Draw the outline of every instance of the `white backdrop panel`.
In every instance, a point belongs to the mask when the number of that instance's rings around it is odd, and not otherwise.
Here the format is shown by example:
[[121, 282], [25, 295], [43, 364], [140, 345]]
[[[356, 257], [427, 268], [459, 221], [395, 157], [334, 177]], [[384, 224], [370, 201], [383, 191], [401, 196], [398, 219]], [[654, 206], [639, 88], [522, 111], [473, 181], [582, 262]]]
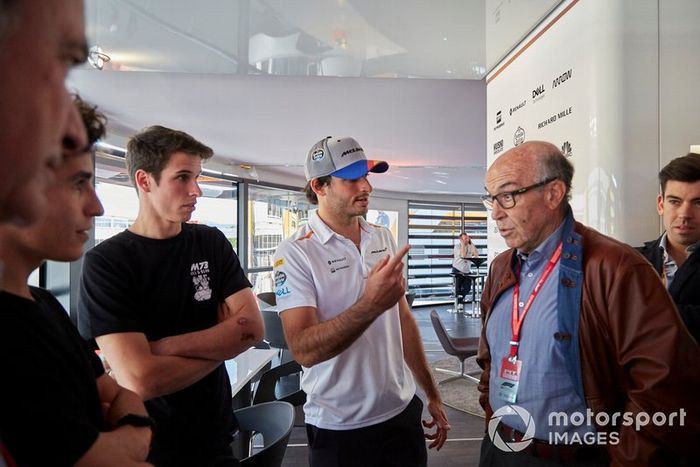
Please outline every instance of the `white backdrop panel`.
[[[654, 207], [658, 166], [658, 20], [655, 0], [609, 2], [604, 0], [565, 1], [525, 40], [498, 65], [487, 78], [487, 161], [489, 166], [499, 155], [523, 141], [542, 140], [554, 143], [570, 158], [576, 170], [571, 203], [577, 219], [599, 231], [635, 245], [656, 235], [658, 222]], [[493, 221], [489, 220], [489, 260], [506, 248]]]

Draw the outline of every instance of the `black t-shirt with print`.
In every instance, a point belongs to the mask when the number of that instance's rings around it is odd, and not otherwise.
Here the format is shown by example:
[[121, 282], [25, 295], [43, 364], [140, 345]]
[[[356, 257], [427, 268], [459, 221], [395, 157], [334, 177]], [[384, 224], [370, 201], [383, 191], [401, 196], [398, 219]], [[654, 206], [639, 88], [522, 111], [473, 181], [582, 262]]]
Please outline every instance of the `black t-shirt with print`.
[[47, 290], [32, 288], [33, 301], [5, 292], [0, 293], [0, 430], [5, 447], [19, 466], [72, 466], [95, 442], [100, 432], [106, 429], [95, 379], [104, 374], [101, 362], [89, 346], [81, 337], [60, 303]]
[[[78, 328], [85, 339], [92, 339], [109, 333], [142, 332], [149, 341], [206, 329], [217, 324], [218, 305], [232, 294], [250, 286], [230, 243], [219, 230], [205, 225], [183, 224], [180, 234], [168, 239], [151, 239], [137, 235], [127, 230], [99, 244], [85, 254], [78, 307]], [[194, 384], [178, 392], [146, 401], [146, 408], [157, 423], [151, 459], [155, 460], [189, 455], [194, 452], [210, 451], [229, 443], [236, 424], [232, 411], [231, 388], [225, 365], [221, 364], [218, 368]]]

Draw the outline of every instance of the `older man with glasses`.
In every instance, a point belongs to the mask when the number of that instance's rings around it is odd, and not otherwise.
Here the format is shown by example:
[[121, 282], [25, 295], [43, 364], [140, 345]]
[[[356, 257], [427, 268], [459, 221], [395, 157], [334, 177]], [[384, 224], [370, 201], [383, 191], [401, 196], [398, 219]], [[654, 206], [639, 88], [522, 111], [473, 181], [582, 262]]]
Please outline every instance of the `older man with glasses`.
[[700, 431], [695, 393], [700, 385], [700, 372], [696, 371], [700, 350], [685, 328], [671, 300], [652, 268], [632, 248], [575, 222], [569, 203], [574, 168], [553, 144], [532, 141], [513, 148], [495, 161], [486, 174], [487, 195], [481, 197], [510, 249], [494, 258], [481, 300], [483, 325], [478, 361], [483, 370], [480, 383], [481, 403], [487, 414], [488, 433], [482, 444], [480, 466], [545, 466], [564, 461], [581, 466], [632, 465], [690, 465], [692, 447]]
[[70, 69], [86, 60], [88, 51], [86, 40], [82, 0], [1, 0], [0, 5], [0, 109], [0, 218], [0, 223], [10, 222], [17, 225], [28, 225], [39, 220], [48, 208], [50, 201], [46, 196], [47, 188], [55, 177], [55, 171], [60, 164], [62, 151], [75, 151], [87, 146], [85, 129], [66, 88], [64, 81]]

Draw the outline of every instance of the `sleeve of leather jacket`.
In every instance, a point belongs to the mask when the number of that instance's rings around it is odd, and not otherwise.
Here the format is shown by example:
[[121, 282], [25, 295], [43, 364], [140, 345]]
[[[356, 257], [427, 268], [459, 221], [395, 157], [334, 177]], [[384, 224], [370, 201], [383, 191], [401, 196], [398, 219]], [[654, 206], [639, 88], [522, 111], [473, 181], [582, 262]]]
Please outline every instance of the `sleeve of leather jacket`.
[[491, 357], [486, 337], [486, 328], [485, 324], [487, 313], [489, 309], [489, 303], [492, 290], [492, 286], [491, 281], [487, 278], [482, 293], [480, 305], [482, 325], [481, 334], [477, 356], [477, 364], [483, 369], [478, 386], [479, 394], [479, 402], [485, 412], [485, 421], [487, 426], [493, 412], [489, 403], [489, 385]]
[[[628, 425], [619, 427], [620, 443], [609, 447], [612, 465], [665, 465], [677, 455], [689, 460], [696, 458], [695, 450], [700, 432], [700, 405], [697, 400], [700, 389], [700, 348], [683, 325], [670, 297], [658, 279], [654, 270], [646, 264], [635, 263], [631, 265], [620, 265], [609, 283], [606, 312], [610, 334], [617, 361], [617, 378], [622, 387], [617, 388], [621, 397], [625, 397], [623, 413], [629, 412], [635, 417], [644, 412], [651, 417], [656, 413], [679, 414], [672, 426], [667, 422], [660, 425], [651, 422], [643, 426]], [[680, 418], [684, 410], [685, 416]]]

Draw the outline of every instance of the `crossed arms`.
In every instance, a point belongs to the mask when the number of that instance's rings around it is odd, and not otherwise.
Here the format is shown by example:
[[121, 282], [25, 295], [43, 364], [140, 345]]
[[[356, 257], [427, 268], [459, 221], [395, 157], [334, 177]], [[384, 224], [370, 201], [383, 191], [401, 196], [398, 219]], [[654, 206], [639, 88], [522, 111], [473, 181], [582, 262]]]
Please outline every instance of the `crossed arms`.
[[[151, 429], [147, 427], [136, 427], [129, 425], [124, 425], [107, 432], [100, 432], [97, 439], [76, 463], [76, 467], [89, 466], [117, 465], [124, 466], [148, 466], [145, 460], [148, 454], [152, 435]], [[108, 375], [102, 374], [96, 381], [98, 392], [102, 406], [104, 417], [111, 427], [115, 427], [117, 421], [125, 415], [130, 413], [142, 415], [148, 415], [143, 403], [138, 395], [120, 386]]]
[[98, 344], [107, 358], [119, 384], [137, 393], [145, 400], [179, 391], [195, 383], [219, 366], [224, 360], [232, 358], [251, 347], [262, 339], [264, 331], [262, 321], [255, 297], [249, 288], [245, 288], [226, 298], [219, 308], [217, 324], [204, 330], [168, 337], [155, 341], [149, 342], [144, 334], [139, 332], [131, 332], [108, 334], [95, 338]]

